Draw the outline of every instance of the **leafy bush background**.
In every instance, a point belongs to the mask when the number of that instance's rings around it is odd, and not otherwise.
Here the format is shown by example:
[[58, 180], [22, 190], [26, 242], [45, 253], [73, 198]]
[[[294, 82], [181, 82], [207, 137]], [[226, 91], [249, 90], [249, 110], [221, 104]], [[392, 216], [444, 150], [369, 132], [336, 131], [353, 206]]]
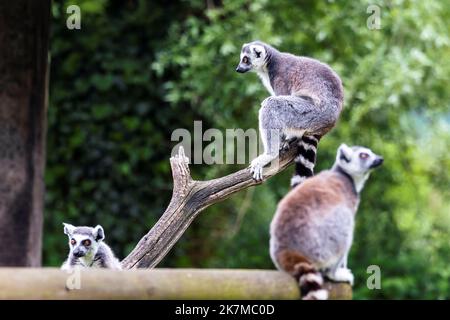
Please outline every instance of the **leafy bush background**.
[[[177, 128], [193, 129], [193, 120], [203, 120], [203, 128], [257, 128], [257, 109], [267, 94], [255, 75], [237, 75], [234, 70], [242, 43], [259, 38], [283, 50], [314, 57], [329, 63], [342, 77], [345, 89], [345, 108], [337, 128], [324, 138], [319, 149], [317, 170], [328, 168], [333, 162], [336, 148], [341, 143], [367, 145], [385, 157], [385, 166], [373, 174], [362, 195], [354, 243], [349, 263], [356, 276], [355, 298], [450, 298], [450, 206], [449, 103], [450, 5], [442, 1], [376, 1], [381, 8], [381, 30], [368, 30], [366, 8], [374, 1], [271, 1], [265, 0], [199, 1], [80, 0], [54, 2], [51, 47], [51, 68], [45, 216], [44, 265], [59, 266], [68, 251], [61, 223], [103, 225], [109, 242], [122, 259], [163, 212], [170, 198], [172, 183], [168, 159], [175, 142], [170, 142], [172, 131]], [[291, 169], [261, 186], [241, 192], [230, 199], [205, 210], [160, 265], [167, 267], [273, 268], [268, 252], [268, 228], [277, 203], [287, 191]], [[229, 165], [192, 165], [195, 178], [208, 179], [224, 175], [242, 167]], [[78, 3], [82, 13], [82, 30], [66, 29], [66, 6]], [[382, 290], [368, 290], [366, 268], [373, 264], [380, 265], [382, 273]]]

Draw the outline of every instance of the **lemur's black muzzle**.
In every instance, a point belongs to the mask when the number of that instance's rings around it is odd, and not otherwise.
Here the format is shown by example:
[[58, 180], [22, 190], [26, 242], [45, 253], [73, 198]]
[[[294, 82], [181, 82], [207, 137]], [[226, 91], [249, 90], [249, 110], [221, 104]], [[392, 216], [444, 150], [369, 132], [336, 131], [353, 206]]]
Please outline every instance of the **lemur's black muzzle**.
[[236, 72], [243, 73], [244, 73], [250, 70], [251, 69], [250, 67], [242, 66], [242, 64], [239, 64], [236, 69]]
[[384, 161], [385, 160], [381, 157], [377, 157], [372, 163], [370, 166], [371, 170], [373, 168], [379, 167]]
[[80, 250], [75, 250], [73, 253], [74, 256], [78, 258], [82, 257], [86, 254]]

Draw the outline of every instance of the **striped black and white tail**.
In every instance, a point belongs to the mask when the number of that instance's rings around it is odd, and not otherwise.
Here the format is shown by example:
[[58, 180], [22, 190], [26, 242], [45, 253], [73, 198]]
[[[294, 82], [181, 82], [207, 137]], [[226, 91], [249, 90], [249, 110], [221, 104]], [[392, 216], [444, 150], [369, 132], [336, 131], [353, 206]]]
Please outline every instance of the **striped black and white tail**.
[[324, 280], [322, 274], [311, 265], [309, 265], [306, 263], [300, 263], [295, 266], [296, 278], [299, 279], [299, 284], [302, 296], [302, 300], [327, 300], [329, 295], [327, 290], [323, 288]]
[[291, 180], [291, 187], [294, 187], [301, 183], [309, 177], [313, 176], [314, 172], [314, 167], [316, 162], [316, 158], [317, 148], [320, 137], [313, 135], [308, 136], [302, 136], [298, 143], [299, 151], [298, 155], [295, 159], [295, 173]]

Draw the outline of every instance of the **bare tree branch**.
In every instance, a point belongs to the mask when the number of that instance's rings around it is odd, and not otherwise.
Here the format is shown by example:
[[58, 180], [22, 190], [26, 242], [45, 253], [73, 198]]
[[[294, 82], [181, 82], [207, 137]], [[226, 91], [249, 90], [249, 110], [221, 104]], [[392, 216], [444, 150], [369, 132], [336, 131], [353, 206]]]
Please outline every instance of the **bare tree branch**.
[[[250, 170], [246, 168], [221, 178], [205, 181], [196, 181], [191, 179], [188, 160], [185, 156], [183, 148], [179, 148], [179, 154], [170, 159], [174, 183], [172, 198], [168, 207], [154, 227], [142, 238], [130, 254], [122, 262], [123, 269], [144, 268], [152, 268], [158, 264], [174, 245], [201, 211], [211, 205], [227, 198], [232, 194], [260, 183], [253, 179]], [[273, 162], [279, 164], [266, 167], [264, 171], [264, 180], [282, 171], [292, 163], [297, 153], [297, 146], [296, 141], [291, 141], [287, 150], [281, 152], [279, 159]]]

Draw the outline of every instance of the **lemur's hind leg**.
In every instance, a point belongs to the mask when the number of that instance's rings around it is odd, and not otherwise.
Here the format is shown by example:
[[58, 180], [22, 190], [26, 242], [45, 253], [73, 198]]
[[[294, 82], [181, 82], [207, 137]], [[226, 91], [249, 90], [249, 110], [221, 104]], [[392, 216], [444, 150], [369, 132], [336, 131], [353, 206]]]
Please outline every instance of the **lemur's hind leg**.
[[351, 285], [353, 285], [354, 281], [354, 277], [350, 269], [347, 268], [348, 250], [338, 261], [334, 266], [325, 272], [325, 277], [333, 281], [340, 282], [346, 282], [350, 284]]
[[263, 173], [263, 167], [270, 163], [270, 162], [278, 157], [282, 139], [282, 135], [281, 130], [277, 129], [262, 129], [260, 125], [260, 134], [264, 149], [264, 153], [260, 155], [251, 162], [250, 167], [254, 179], [258, 181], [263, 179], [262, 171]]
[[250, 167], [255, 180], [262, 180], [262, 168], [273, 160], [278, 157], [283, 135], [292, 138], [297, 138], [302, 137], [305, 132], [313, 133], [318, 132], [323, 128], [325, 122], [320, 110], [310, 98], [295, 96], [272, 96], [265, 99], [262, 103], [259, 112], [259, 128], [260, 134], [264, 148], [264, 153], [252, 161]]

